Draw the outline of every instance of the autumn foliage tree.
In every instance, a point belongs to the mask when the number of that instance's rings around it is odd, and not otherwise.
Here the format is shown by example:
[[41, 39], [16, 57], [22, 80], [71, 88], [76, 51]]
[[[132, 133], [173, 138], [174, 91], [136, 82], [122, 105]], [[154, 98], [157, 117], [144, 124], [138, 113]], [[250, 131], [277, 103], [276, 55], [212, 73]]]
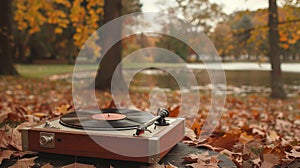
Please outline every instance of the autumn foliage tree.
[[[211, 34], [211, 38], [217, 49], [220, 55], [227, 56], [233, 56], [241, 60], [239, 53], [247, 54], [249, 60], [262, 61], [266, 61], [268, 56], [269, 50], [269, 46], [268, 42], [269, 38], [268, 33], [268, 9], [259, 9], [255, 11], [239, 11], [227, 16], [223, 22], [217, 24], [214, 30]], [[299, 7], [291, 4], [287, 4], [280, 7], [278, 7], [278, 20], [279, 42], [279, 51], [282, 56], [281, 59], [286, 60], [292, 59], [296, 61], [299, 52], [300, 36], [300, 31], [297, 29], [300, 25], [300, 11]], [[242, 21], [246, 17], [250, 18], [251, 23], [249, 26], [245, 26], [238, 28], [235, 26]], [[248, 37], [242, 43], [237, 41], [241, 40], [238, 37]], [[217, 44], [224, 39], [226, 39], [226, 43], [222, 45]], [[226, 24], [227, 28], [223, 26]], [[222, 52], [226, 50], [226, 53]], [[224, 30], [222, 33], [222, 29]]]
[[[27, 43], [23, 45], [28, 45], [29, 43], [33, 43], [32, 45], [31, 50], [35, 48], [38, 44], [44, 43], [40, 40], [44, 40], [37, 34], [41, 32], [44, 34], [48, 34], [52, 35], [50, 39], [46, 39], [47, 41], [45, 45], [53, 45], [59, 44], [66, 48], [65, 44], [71, 41], [75, 47], [77, 53], [87, 39], [100, 25], [102, 18], [103, 14], [103, 10], [104, 0], [75, 0], [71, 1], [59, 0], [15, 0], [14, 7], [15, 5], [14, 19], [17, 25], [17, 31], [21, 33], [24, 37], [23, 40]], [[98, 45], [93, 45], [95, 52], [100, 52], [100, 48], [96, 46]], [[60, 36], [65, 36], [64, 40], [59, 39]], [[35, 38], [40, 42], [34, 43]], [[74, 54], [74, 53], [70, 52], [69, 55]], [[49, 43], [52, 42], [53, 44]]]

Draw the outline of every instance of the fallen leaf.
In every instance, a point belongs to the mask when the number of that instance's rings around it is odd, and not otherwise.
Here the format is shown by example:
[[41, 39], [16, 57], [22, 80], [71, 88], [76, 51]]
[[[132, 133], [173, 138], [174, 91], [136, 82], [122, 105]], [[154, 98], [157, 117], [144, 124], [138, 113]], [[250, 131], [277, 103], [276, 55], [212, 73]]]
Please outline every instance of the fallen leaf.
[[264, 154], [263, 157], [263, 161], [261, 167], [266, 168], [271, 168], [276, 165], [279, 164], [279, 157], [275, 155], [271, 154]]
[[241, 167], [240, 164], [241, 166], [243, 161], [242, 154], [242, 153], [233, 152], [226, 149], [223, 150], [219, 153], [223, 155], [224, 155], [230, 158], [237, 166]]
[[95, 168], [95, 166], [93, 165], [78, 163], [76, 162], [62, 167], [63, 168]]
[[69, 104], [63, 104], [55, 108], [55, 110], [53, 112], [54, 115], [58, 116], [69, 113], [69, 112], [73, 111], [73, 106], [72, 106]]
[[35, 112], [37, 113], [33, 113], [33, 116], [41, 118], [48, 116], [48, 114], [39, 112]]
[[195, 121], [192, 126], [191, 128], [194, 132], [196, 135], [197, 136], [199, 136], [201, 132], [202, 124], [200, 122], [196, 121]]
[[17, 157], [21, 158], [25, 156], [26, 155], [36, 156], [38, 153], [37, 152], [29, 151], [17, 151], [15, 152], [14, 152], [12, 157]]
[[7, 124], [1, 128], [0, 133], [1, 140], [0, 143], [0, 148], [7, 149], [10, 144], [12, 135], [13, 128], [12, 128], [8, 125]]
[[173, 109], [168, 109], [170, 113], [169, 116], [170, 117], [178, 117], [180, 110], [180, 106], [179, 105], [177, 106]]
[[193, 141], [197, 139], [196, 136], [195, 132], [191, 129], [186, 127], [185, 130], [185, 139], [192, 140]]
[[300, 152], [296, 151], [297, 150], [293, 148], [290, 152], [285, 152], [289, 157], [300, 158]]
[[227, 150], [231, 150], [236, 143], [238, 142], [240, 137], [240, 133], [227, 133], [221, 137], [213, 139], [210, 140], [209, 144], [215, 147], [229, 149]]
[[259, 158], [255, 158], [257, 159], [252, 160], [253, 164], [257, 166], [258, 167], [260, 167], [261, 161], [261, 159]]
[[4, 158], [5, 159], [10, 159], [11, 155], [15, 152], [11, 150], [2, 150], [4, 151], [0, 151], [0, 166]]
[[213, 156], [211, 156], [210, 162], [210, 166], [217, 167], [218, 167], [218, 163], [221, 161], [216, 158], [219, 156], [215, 155]]
[[12, 112], [3, 112], [1, 113], [0, 114], [0, 123], [1, 123], [8, 118], [8, 115]]
[[289, 131], [291, 130], [292, 124], [291, 122], [279, 119], [276, 119], [276, 127], [278, 130]]
[[245, 144], [253, 140], [255, 138], [251, 135], [249, 135], [245, 132], [244, 132], [240, 135], [239, 139], [239, 143], [240, 142], [243, 144]]
[[195, 154], [191, 154], [187, 156], [182, 158], [183, 159], [185, 163], [196, 163], [198, 160], [198, 156]]
[[[210, 157], [208, 151], [205, 152], [200, 154], [191, 154], [187, 157], [183, 158], [185, 159], [185, 161], [191, 160], [189, 161], [194, 161], [190, 164], [187, 164], [187, 166], [191, 166], [195, 168], [205, 167], [218, 168], [218, 164], [219, 160], [218, 160], [216, 155]], [[196, 159], [196, 163], [195, 161]], [[187, 159], [189, 160], [186, 160]]]
[[13, 165], [8, 168], [28, 168], [34, 165], [34, 161], [37, 157], [38, 159], [37, 155], [36, 157], [28, 158], [26, 158], [18, 160], [17, 161], [14, 165]]
[[275, 141], [279, 140], [280, 137], [278, 135], [275, 131], [271, 130], [269, 130], [267, 136], [267, 142], [270, 143], [274, 142]]
[[260, 130], [261, 129], [253, 128], [252, 131], [253, 134], [257, 134], [264, 137], [266, 134], [266, 133]]
[[43, 168], [54, 168], [54, 166], [53, 166], [49, 163], [46, 164], [40, 167]]
[[32, 126], [31, 125], [29, 122], [25, 122], [19, 125], [15, 128], [12, 131], [12, 138], [9, 144], [15, 148], [16, 149], [20, 151], [22, 150], [22, 145], [21, 134], [20, 129], [28, 126]]
[[170, 163], [167, 164], [169, 165], [165, 165], [165, 168], [177, 168], [177, 166], [173, 165]]
[[222, 148], [212, 147], [214, 146], [207, 144], [198, 144], [197, 147], [204, 147], [214, 151], [220, 151], [224, 149]]
[[148, 167], [152, 168], [165, 168], [165, 164], [164, 163], [160, 164], [156, 163], [158, 164], [154, 164]]

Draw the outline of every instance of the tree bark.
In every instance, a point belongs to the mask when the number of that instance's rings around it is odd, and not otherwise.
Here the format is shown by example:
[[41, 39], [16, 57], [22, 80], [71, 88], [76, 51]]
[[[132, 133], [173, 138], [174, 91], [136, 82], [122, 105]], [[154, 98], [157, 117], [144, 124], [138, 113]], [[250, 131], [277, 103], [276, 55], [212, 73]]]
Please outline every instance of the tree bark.
[[0, 44], [1, 48], [0, 49], [0, 75], [18, 75], [18, 73], [13, 65], [13, 52], [10, 39], [12, 34], [11, 25], [12, 5], [12, 0], [1, 0], [0, 3]]
[[[106, 54], [103, 57], [101, 61], [95, 81], [95, 88], [99, 90], [103, 90], [110, 91], [112, 78], [114, 74], [117, 75], [118, 84], [121, 86], [125, 83], [123, 77], [122, 73], [121, 68], [116, 69], [116, 68], [121, 61], [122, 60], [121, 55], [122, 47], [121, 42], [117, 42], [114, 46], [110, 48]], [[108, 23], [110, 21], [121, 16], [121, 11], [122, 7], [121, 0], [105, 0], [104, 11], [104, 23]], [[116, 28], [113, 29], [111, 34], [106, 34], [102, 35], [102, 38], [107, 42], [111, 41], [113, 39], [121, 39], [121, 26], [123, 25], [119, 24]], [[104, 48], [106, 48], [106, 45], [104, 41]]]
[[271, 69], [272, 67], [271, 74], [271, 89], [272, 89], [271, 93], [271, 97], [274, 98], [278, 98], [282, 99], [286, 98], [286, 94], [283, 88], [283, 84], [281, 68], [281, 63], [279, 49], [279, 43], [278, 22], [278, 13], [277, 4], [276, 0], [269, 0], [269, 21], [268, 25], [269, 29], [269, 39], [270, 53]]

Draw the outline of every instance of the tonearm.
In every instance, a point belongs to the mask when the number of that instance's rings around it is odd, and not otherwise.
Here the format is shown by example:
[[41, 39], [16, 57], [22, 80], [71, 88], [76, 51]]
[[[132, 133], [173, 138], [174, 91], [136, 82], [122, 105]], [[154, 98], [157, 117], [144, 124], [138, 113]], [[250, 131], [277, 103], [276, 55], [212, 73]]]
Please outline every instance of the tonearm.
[[159, 108], [157, 112], [157, 116], [153, 118], [145, 123], [141, 124], [136, 130], [136, 134], [135, 132], [134, 136], [138, 136], [142, 134], [146, 131], [150, 132], [151, 134], [151, 131], [146, 128], [150, 126], [155, 122], [155, 125], [162, 126], [166, 126], [170, 124], [167, 122], [165, 118], [169, 116], [169, 111], [167, 109], [163, 108]]

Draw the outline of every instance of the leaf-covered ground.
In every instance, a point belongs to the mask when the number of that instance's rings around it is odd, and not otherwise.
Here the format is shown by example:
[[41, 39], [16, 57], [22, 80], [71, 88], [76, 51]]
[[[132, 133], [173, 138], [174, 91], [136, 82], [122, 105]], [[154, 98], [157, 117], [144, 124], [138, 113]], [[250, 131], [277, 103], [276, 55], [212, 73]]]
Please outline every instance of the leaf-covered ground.
[[[194, 120], [187, 119], [187, 124], [190, 128], [184, 142], [193, 146], [201, 146], [218, 152], [229, 157], [238, 167], [272, 167], [276, 165], [285, 166], [293, 166], [300, 158], [300, 103], [299, 90], [295, 90], [293, 94], [298, 96], [285, 100], [274, 100], [264, 96], [258, 95], [236, 96], [232, 95], [227, 97], [223, 115], [218, 127], [210, 137], [204, 141], [198, 141], [195, 134], [199, 135], [201, 127], [205, 120], [210, 102], [210, 95], [203, 95], [198, 117]], [[31, 152], [21, 152], [21, 138], [18, 129], [24, 126], [32, 125], [64, 114], [73, 110], [71, 90], [71, 84], [67, 82], [24, 78], [18, 77], [0, 77], [0, 121], [1, 125], [0, 132], [0, 165], [3, 160], [18, 160], [13, 167], [28, 167], [34, 165], [34, 160], [37, 156]], [[187, 156], [183, 159], [192, 167], [217, 167], [219, 160], [214, 156], [210, 156], [205, 153]], [[130, 94], [134, 105], [146, 111], [149, 107], [149, 93], [139, 92]], [[177, 92], [172, 92], [168, 94], [168, 103], [172, 115], [175, 116], [178, 111], [180, 96]], [[110, 94], [105, 92], [98, 92], [99, 104], [102, 108], [112, 106]], [[176, 167], [172, 165], [161, 165], [161, 167]], [[23, 158], [26, 155], [35, 156], [31, 158]], [[42, 167], [51, 167], [51, 165], [45, 165]], [[92, 165], [85, 165], [92, 167]]]

